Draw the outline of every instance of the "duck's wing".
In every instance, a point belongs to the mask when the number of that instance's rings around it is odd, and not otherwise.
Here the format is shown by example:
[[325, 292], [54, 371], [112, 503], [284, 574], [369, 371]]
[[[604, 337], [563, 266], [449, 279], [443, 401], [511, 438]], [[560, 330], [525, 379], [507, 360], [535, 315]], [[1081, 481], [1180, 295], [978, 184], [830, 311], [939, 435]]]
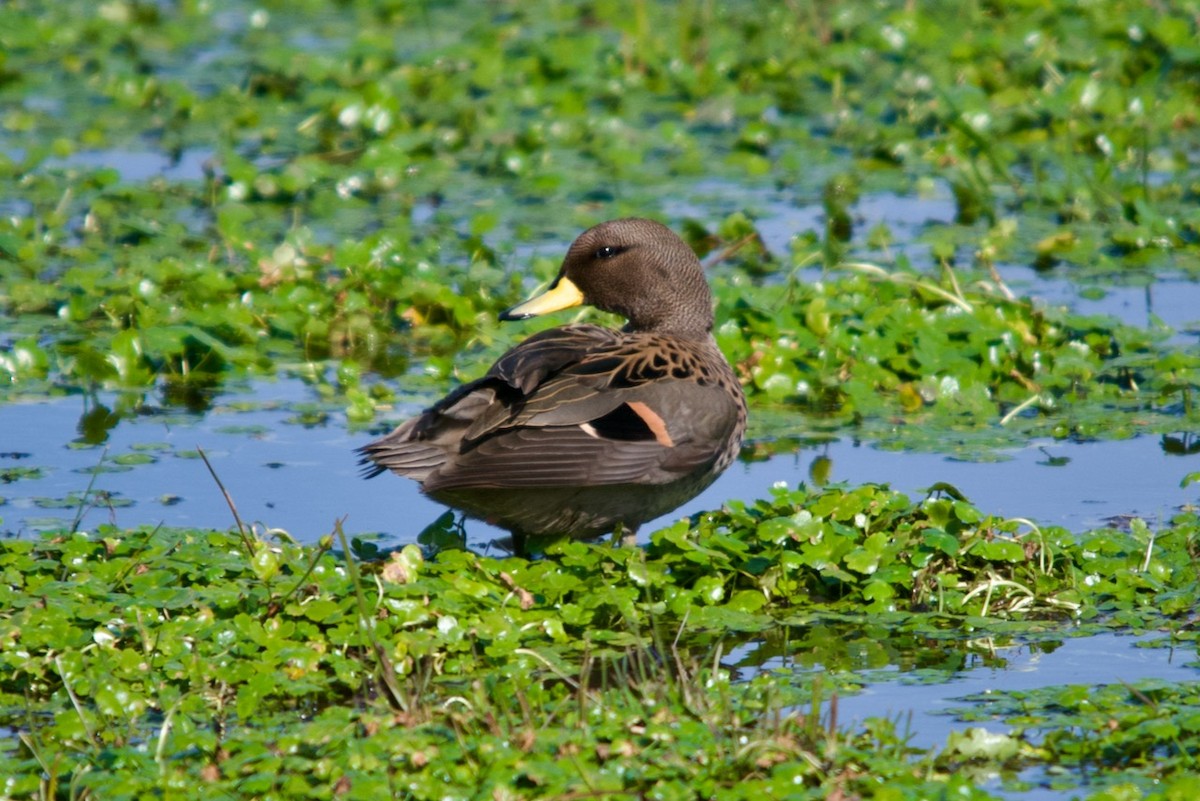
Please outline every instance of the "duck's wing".
[[482, 378], [460, 386], [421, 414], [408, 420], [388, 434], [358, 449], [364, 477], [369, 478], [388, 470], [421, 481], [456, 457], [462, 449], [474, 443], [479, 435], [468, 432], [493, 429], [511, 419], [546, 380], [584, 358], [592, 351], [612, 346], [619, 338], [618, 332], [597, 326], [579, 325], [551, 329], [534, 335], [505, 353]]
[[626, 335], [598, 326], [580, 325], [552, 329], [533, 336], [503, 355], [484, 377], [463, 386], [388, 435], [361, 448], [367, 476], [390, 470], [422, 482], [425, 492], [476, 487], [588, 486], [631, 483], [666, 483], [710, 466], [721, 457], [744, 423], [744, 405], [729, 368], [717, 350], [665, 338]]
[[[546, 361], [533, 360], [502, 383], [511, 388], [538, 372], [539, 378], [513, 398], [497, 396], [461, 433], [459, 452], [425, 479], [425, 491], [471, 487], [589, 486], [630, 483], [666, 483], [707, 468], [725, 454], [745, 422], [740, 390], [719, 352], [694, 343], [644, 336], [630, 338], [609, 330], [578, 326], [561, 329], [537, 345], [557, 361], [549, 370]], [[592, 347], [567, 347], [572, 336], [592, 343]]]
[[[471, 487], [575, 487], [620, 484], [665, 484], [712, 467], [719, 460], [738, 427], [735, 404], [718, 389], [689, 387], [686, 404], [671, 392], [673, 381], [638, 392], [628, 392], [625, 400], [608, 398], [605, 405], [614, 407], [606, 413], [579, 423], [563, 424], [556, 419], [577, 409], [554, 409], [555, 423], [541, 426], [539, 417], [527, 418], [523, 425], [506, 425], [475, 441], [463, 441], [463, 451], [427, 476], [423, 484], [426, 492]], [[652, 398], [663, 395], [663, 403], [656, 403]]]

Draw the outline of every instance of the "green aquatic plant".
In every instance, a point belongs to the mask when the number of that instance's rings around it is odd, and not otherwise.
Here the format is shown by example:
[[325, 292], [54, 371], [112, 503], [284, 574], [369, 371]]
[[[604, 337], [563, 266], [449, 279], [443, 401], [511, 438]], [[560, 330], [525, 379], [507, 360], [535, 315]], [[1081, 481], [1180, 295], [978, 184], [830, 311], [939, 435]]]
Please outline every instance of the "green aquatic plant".
[[[328, 550], [244, 533], [111, 527], [0, 543], [0, 720], [19, 734], [0, 753], [7, 795], [168, 791], [188, 782], [290, 798], [322, 797], [340, 786], [407, 788], [421, 798], [447, 786], [478, 793], [513, 781], [533, 792], [682, 792], [685, 784], [732, 797], [791, 786], [820, 798], [836, 787], [865, 789], [863, 770], [890, 777], [915, 795], [957, 785], [951, 766], [960, 761], [1039, 764], [1046, 756], [1038, 747], [992, 753], [952, 741], [941, 755], [906, 746], [904, 734], [884, 720], [846, 731], [820, 713], [820, 703], [871, 679], [873, 662], [844, 658], [871, 609], [869, 640], [900, 658], [918, 643], [931, 668], [980, 637], [1041, 637], [1087, 625], [1152, 628], [1185, 624], [1196, 604], [1196, 518], [1184, 515], [1162, 530], [1100, 531], [1077, 541], [1066, 533], [988, 517], [960, 499], [931, 499], [916, 503], [881, 488], [778, 491], [772, 498], [661, 530], [647, 550], [570, 542], [535, 562], [449, 550], [426, 556], [413, 544], [365, 565]], [[762, 637], [826, 667], [823, 681], [799, 681], [768, 671], [735, 683], [722, 655], [743, 640]], [[1157, 774], [1171, 780], [1187, 767], [1184, 759]], [[1186, 725], [1174, 735], [1180, 744], [1195, 738]], [[1119, 779], [1124, 763], [1100, 765]]]
[[851, 275], [814, 284], [752, 287], [742, 283], [718, 326], [718, 339], [740, 368], [751, 395], [834, 418], [901, 419], [909, 426], [931, 425], [939, 432], [971, 429], [1019, 430], [1022, 436], [1089, 437], [1122, 435], [1112, 418], [1114, 408], [1139, 411], [1138, 431], [1175, 428], [1192, 415], [1190, 399], [1200, 378], [1200, 361], [1166, 344], [1168, 332], [1147, 331], [1101, 318], [1088, 318], [1006, 297], [998, 288], [963, 289], [950, 273], [940, 282], [904, 269], [889, 271], [872, 264], [852, 263], [844, 266]]

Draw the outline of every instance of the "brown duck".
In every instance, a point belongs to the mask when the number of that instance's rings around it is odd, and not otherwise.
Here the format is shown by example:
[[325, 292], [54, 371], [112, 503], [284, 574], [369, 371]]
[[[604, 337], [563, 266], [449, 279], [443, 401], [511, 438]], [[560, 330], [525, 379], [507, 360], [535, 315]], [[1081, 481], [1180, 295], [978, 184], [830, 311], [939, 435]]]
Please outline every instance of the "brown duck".
[[629, 218], [605, 222], [586, 231], [571, 245], [556, 279], [544, 293], [501, 314], [501, 320], [518, 320], [583, 304], [624, 316], [629, 323], [620, 331], [589, 324], [567, 325], [537, 333], [501, 356], [484, 377], [462, 386], [391, 433], [360, 448], [367, 478], [388, 470], [417, 481], [427, 496], [512, 532], [516, 552], [524, 552], [527, 539], [557, 536], [592, 537], [621, 526], [627, 532], [693, 498], [729, 466], [738, 452], [747, 420], [743, 392], [713, 338], [713, 298], [695, 254], [668, 228], [650, 220]]

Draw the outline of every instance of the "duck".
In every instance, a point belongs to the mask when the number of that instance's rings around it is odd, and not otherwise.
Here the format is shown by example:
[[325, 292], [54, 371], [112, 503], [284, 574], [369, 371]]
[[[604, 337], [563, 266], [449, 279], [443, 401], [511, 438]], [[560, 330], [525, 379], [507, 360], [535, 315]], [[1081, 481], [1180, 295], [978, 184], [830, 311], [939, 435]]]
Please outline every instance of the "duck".
[[628, 322], [621, 330], [588, 323], [567, 324], [535, 333], [500, 356], [482, 377], [464, 384], [387, 434], [357, 449], [365, 478], [389, 471], [418, 482], [423, 493], [437, 502], [511, 532], [514, 553], [525, 554], [530, 544], [564, 538], [590, 539], [616, 531], [630, 541], [641, 524], [671, 512], [701, 492], [729, 467], [739, 453], [747, 422], [747, 406], [739, 380], [714, 339], [713, 297], [697, 255], [669, 227], [649, 219], [632, 217], [607, 221], [586, 230], [570, 245], [557, 276], [542, 293], [499, 314], [502, 321], [522, 320], [582, 305], [621, 315]]

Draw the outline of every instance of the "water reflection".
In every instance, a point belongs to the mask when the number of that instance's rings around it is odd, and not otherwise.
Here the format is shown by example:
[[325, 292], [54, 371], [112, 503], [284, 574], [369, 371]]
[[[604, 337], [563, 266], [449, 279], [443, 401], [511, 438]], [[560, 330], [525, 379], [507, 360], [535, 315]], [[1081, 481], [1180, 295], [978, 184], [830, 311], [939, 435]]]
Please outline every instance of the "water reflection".
[[[889, 625], [877, 617], [848, 616], [843, 619], [820, 618], [808, 623], [794, 623], [773, 628], [765, 637], [742, 644], [728, 654], [723, 663], [746, 678], [758, 671], [780, 671], [813, 674], [824, 672], [845, 673], [852, 672], [862, 676], [885, 675], [899, 670], [910, 681], [920, 673], [925, 681], [933, 674], [940, 681], [948, 680], [961, 671], [985, 667], [1002, 669], [1008, 666], [1006, 649], [1016, 644], [1014, 638], [967, 638], [958, 628], [959, 621], [946, 621], [946, 637], [907, 629], [903, 615]], [[1053, 649], [1061, 643], [1047, 640], [1030, 647]]]
[[[1193, 681], [1200, 678], [1200, 670], [1168, 647], [1147, 648], [1143, 645], [1162, 635], [1137, 636], [1105, 633], [1041, 643], [1015, 641], [998, 650], [1003, 656], [1003, 663], [973, 665], [949, 678], [949, 692], [945, 682], [926, 684], [909, 682], [898, 667], [891, 679], [868, 684], [860, 694], [839, 698], [839, 715], [847, 725], [871, 717], [893, 717], [913, 715], [913, 746], [927, 748], [941, 747], [957, 723], [952, 710], [966, 706], [962, 698], [995, 691], [1020, 691], [1060, 685], [1083, 684], [1093, 686], [1136, 682], [1142, 680]], [[1009, 729], [1002, 721], [972, 722], [1000, 734]]]

